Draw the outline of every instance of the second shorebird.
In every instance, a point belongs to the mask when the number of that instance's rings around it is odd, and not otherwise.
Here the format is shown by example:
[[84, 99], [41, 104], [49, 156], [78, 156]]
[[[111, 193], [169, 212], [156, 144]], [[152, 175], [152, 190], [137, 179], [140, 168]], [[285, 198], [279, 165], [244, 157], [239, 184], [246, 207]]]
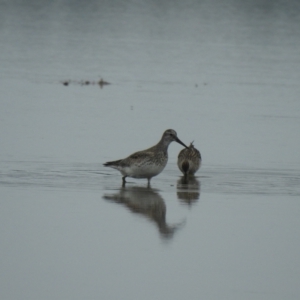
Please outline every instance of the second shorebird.
[[180, 170], [185, 176], [190, 175], [194, 175], [200, 167], [201, 165], [201, 155], [199, 151], [194, 147], [193, 143], [193, 141], [187, 149], [185, 149], [181, 150], [178, 156], [178, 159], [177, 164]]
[[147, 178], [149, 185], [151, 178], [157, 175], [162, 172], [166, 165], [168, 160], [168, 152], [167, 152], [169, 144], [173, 141], [175, 141], [180, 144], [187, 148], [188, 148], [184, 143], [180, 141], [175, 130], [169, 129], [164, 132], [160, 141], [156, 145], [152, 147], [142, 151], [136, 152], [132, 154], [126, 158], [119, 160], [104, 163], [104, 166], [111, 167], [121, 172], [124, 186], [126, 182], [125, 179], [126, 177], [139, 178]]

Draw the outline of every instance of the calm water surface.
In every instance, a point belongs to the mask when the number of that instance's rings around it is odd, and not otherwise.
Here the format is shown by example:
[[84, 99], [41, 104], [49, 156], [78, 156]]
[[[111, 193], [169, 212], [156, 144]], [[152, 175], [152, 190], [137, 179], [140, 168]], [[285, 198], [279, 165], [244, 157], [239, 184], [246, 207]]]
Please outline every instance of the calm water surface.
[[[248, 3], [244, 1], [198, 1], [171, 2], [73, 1], [27, 1], [0, 1], [0, 80], [1, 95], [0, 102], [0, 229], [1, 248], [0, 263], [0, 299], [270, 299], [300, 299], [300, 217], [300, 100], [300, 40], [299, 36], [300, 6], [297, 1], [260, 1]], [[175, 128], [180, 139], [187, 144], [193, 141], [202, 154], [203, 164], [196, 177], [184, 183], [175, 161], [182, 146], [172, 143], [169, 149], [169, 163], [160, 175], [152, 179], [151, 187], [147, 188], [146, 180], [130, 179], [125, 188], [121, 186], [121, 175], [115, 170], [103, 167], [102, 162], [121, 158], [155, 144], [167, 128]], [[96, 82], [102, 78], [112, 84], [101, 87], [95, 84], [81, 85], [85, 81]], [[67, 87], [62, 81], [71, 82]]]

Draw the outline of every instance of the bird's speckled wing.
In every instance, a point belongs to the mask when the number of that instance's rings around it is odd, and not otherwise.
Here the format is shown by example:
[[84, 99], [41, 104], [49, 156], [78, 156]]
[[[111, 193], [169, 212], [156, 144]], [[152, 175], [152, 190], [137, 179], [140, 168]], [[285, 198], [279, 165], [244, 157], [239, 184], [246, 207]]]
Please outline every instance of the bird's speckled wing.
[[121, 159], [120, 165], [124, 167], [133, 165], [133, 164], [137, 165], [154, 164], [159, 164], [167, 158], [167, 153], [161, 151], [161, 152], [155, 152], [148, 150], [136, 152], [132, 154], [126, 158], [122, 160]]

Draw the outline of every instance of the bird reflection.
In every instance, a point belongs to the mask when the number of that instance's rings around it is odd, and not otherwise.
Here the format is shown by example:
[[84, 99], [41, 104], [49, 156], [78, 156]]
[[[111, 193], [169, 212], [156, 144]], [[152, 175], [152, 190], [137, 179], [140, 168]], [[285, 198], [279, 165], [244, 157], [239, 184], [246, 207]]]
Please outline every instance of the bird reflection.
[[172, 225], [167, 224], [166, 219], [166, 207], [165, 203], [163, 199], [158, 192], [154, 190], [150, 187], [127, 187], [122, 186], [118, 193], [112, 194], [106, 194], [102, 197], [105, 199], [117, 203], [122, 204], [128, 208], [131, 212], [140, 214], [144, 216], [155, 223], [159, 231], [161, 237], [165, 239], [171, 239], [176, 231], [182, 226], [183, 222], [178, 224]]
[[177, 196], [180, 201], [186, 204], [191, 205], [196, 202], [197, 202], [200, 197], [200, 189], [201, 185], [197, 178], [193, 176], [182, 176], [177, 182]]

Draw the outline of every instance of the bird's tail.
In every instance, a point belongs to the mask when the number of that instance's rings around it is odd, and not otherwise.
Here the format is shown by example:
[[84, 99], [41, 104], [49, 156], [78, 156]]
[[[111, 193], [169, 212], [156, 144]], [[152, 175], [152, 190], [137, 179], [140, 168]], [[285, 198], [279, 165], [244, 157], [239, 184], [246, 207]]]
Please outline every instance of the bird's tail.
[[186, 173], [187, 173], [189, 169], [189, 162], [185, 160], [182, 164], [182, 168], [185, 174]]
[[103, 165], [107, 167], [111, 167], [118, 166], [121, 160], [116, 160], [118, 161], [112, 161], [104, 163]]

